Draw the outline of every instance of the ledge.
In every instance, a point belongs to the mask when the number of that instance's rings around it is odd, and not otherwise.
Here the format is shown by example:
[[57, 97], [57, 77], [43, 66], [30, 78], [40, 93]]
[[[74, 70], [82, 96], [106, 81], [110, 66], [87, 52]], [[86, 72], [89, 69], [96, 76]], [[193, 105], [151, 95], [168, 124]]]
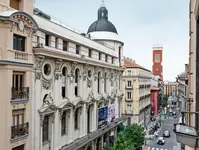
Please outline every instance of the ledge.
[[22, 103], [26, 103], [31, 99], [25, 98], [23, 99], [15, 99], [10, 101], [11, 104], [17, 104]]
[[84, 146], [88, 143], [101, 136], [110, 130], [126, 120], [126, 117], [122, 117], [120, 118], [119, 118], [115, 120], [110, 124], [103, 127], [81, 138], [76, 140], [70, 144], [64, 146], [63, 145], [61, 149], [58, 150], [75, 150], [80, 148]]
[[28, 137], [28, 134], [18, 137], [14, 138], [15, 139], [10, 139], [11, 143], [19, 141], [24, 139]]

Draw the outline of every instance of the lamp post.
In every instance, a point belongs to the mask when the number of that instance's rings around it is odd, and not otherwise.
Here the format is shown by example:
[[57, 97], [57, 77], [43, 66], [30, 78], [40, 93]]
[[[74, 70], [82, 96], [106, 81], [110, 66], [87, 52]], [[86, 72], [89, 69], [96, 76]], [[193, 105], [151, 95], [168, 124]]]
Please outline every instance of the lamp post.
[[[188, 112], [191, 112], [191, 105], [193, 102], [193, 98], [187, 98], [188, 106]], [[192, 114], [189, 113], [188, 121], [188, 125], [192, 124], [191, 123], [191, 120], [190, 117], [191, 119], [190, 115]]]
[[176, 137], [177, 141], [183, 145], [187, 145], [196, 149], [197, 148], [199, 147], [198, 140], [199, 140], [199, 136], [198, 132], [195, 127], [189, 126], [191, 125], [186, 125], [184, 121], [184, 118], [185, 114], [189, 114], [189, 117], [192, 113], [193, 115], [194, 113], [197, 118], [199, 114], [199, 112], [184, 111], [180, 113], [182, 113], [182, 123], [176, 124], [175, 129]]

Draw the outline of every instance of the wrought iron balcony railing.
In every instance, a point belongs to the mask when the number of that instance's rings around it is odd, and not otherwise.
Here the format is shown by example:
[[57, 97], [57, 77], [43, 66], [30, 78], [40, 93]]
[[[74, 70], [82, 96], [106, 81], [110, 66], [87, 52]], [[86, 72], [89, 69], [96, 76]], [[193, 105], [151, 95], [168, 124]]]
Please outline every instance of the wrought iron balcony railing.
[[12, 95], [11, 99], [13, 100], [18, 99], [29, 99], [29, 87], [12, 87]]
[[29, 123], [28, 122], [20, 125], [11, 126], [11, 139], [12, 139], [26, 135], [28, 135], [29, 131]]

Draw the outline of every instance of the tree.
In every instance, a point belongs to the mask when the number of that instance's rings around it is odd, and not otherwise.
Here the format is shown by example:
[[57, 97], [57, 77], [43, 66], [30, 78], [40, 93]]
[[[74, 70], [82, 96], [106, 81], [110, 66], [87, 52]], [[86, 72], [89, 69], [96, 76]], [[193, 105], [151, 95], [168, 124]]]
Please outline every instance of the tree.
[[164, 96], [163, 98], [163, 102], [162, 106], [165, 107], [167, 107], [168, 103], [168, 96]]
[[123, 132], [119, 133], [117, 137], [114, 142], [114, 146], [112, 147], [107, 146], [106, 149], [109, 150], [135, 150], [141, 147], [144, 143], [145, 137], [144, 128], [141, 126], [137, 124], [134, 124], [127, 126]]

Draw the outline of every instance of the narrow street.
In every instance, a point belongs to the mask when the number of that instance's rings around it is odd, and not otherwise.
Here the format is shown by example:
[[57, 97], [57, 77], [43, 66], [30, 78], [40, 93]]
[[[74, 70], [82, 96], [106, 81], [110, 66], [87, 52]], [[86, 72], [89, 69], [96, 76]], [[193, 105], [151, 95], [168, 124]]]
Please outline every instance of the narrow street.
[[[178, 150], [179, 148], [179, 144], [177, 144], [175, 132], [174, 134], [173, 129], [173, 124], [177, 123], [178, 121], [178, 117], [176, 118], [175, 119], [172, 115], [168, 114], [165, 119], [162, 119], [162, 125], [160, 129], [160, 131], [157, 138], [154, 136], [151, 140], [147, 140], [146, 148], [144, 149], [149, 150]], [[170, 137], [166, 137], [164, 138], [165, 140], [165, 144], [163, 145], [158, 145], [157, 142], [158, 137], [162, 137], [163, 137], [163, 132], [165, 131], [169, 131], [170, 133]]]

